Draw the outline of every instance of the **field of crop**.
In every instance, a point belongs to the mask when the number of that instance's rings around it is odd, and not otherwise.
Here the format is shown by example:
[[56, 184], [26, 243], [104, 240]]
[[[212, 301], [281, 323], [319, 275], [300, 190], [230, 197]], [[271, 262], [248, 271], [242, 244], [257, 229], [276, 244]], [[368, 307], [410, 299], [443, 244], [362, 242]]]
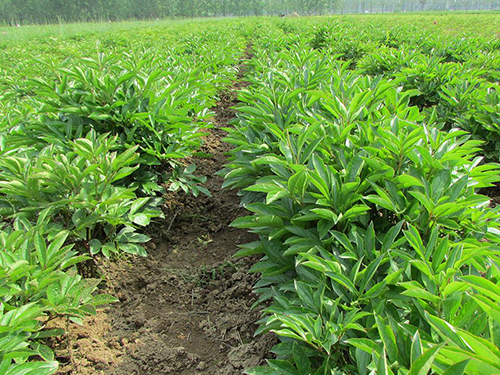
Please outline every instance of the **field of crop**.
[[12, 375], [76, 374], [361, 375], [500, 374], [500, 168], [500, 38], [500, 14], [437, 14], [292, 18], [260, 18], [21, 27], [0, 29], [0, 374]]

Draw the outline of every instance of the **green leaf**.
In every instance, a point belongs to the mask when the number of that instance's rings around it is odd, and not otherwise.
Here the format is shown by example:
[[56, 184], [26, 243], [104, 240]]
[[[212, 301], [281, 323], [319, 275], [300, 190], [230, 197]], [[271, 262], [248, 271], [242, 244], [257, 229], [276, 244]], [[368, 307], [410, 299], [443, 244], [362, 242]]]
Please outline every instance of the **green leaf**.
[[355, 205], [346, 211], [343, 215], [339, 221], [342, 221], [350, 219], [355, 218], [364, 214], [371, 209], [370, 208], [370, 207], [366, 205], [362, 204], [358, 205]]
[[451, 366], [441, 375], [462, 375], [464, 374], [470, 359], [469, 359], [462, 361]]
[[10, 368], [5, 375], [48, 375], [54, 373], [58, 368], [58, 363], [53, 361], [54, 362], [29, 362], [19, 365]]
[[134, 214], [141, 208], [146, 204], [149, 202], [150, 198], [138, 198], [140, 199], [136, 199], [132, 204], [130, 208], [130, 214]]
[[372, 340], [363, 338], [353, 338], [345, 340], [346, 343], [362, 350], [371, 355], [372, 353], [376, 353], [380, 355], [380, 354], [382, 350], [380, 346]]
[[381, 355], [379, 359], [378, 357], [377, 370], [377, 375], [393, 375], [393, 372], [391, 371], [387, 362], [387, 359], [385, 350], [384, 348]]
[[439, 318], [429, 314], [425, 314], [429, 322], [445, 340], [450, 341], [461, 349], [467, 350], [467, 345], [463, 340], [458, 334], [456, 329], [452, 325], [445, 321]]
[[38, 260], [43, 267], [47, 264], [47, 251], [45, 239], [38, 233], [36, 233], [34, 237], [34, 242], [38, 259]]
[[280, 375], [280, 373], [274, 369], [269, 367], [259, 366], [261, 367], [255, 367], [248, 369], [244, 371], [244, 374], [251, 375]]
[[358, 290], [356, 288], [352, 281], [347, 278], [347, 277], [340, 273], [327, 272], [326, 275], [333, 280], [338, 283], [342, 285], [354, 294], [355, 296], [359, 296]]
[[143, 256], [147, 256], [145, 249], [141, 246], [134, 243], [126, 243], [122, 244], [119, 244], [119, 249], [125, 252], [130, 254]]
[[145, 226], [149, 225], [150, 221], [150, 218], [146, 215], [141, 213], [139, 214], [132, 215], [132, 221], [136, 224], [141, 226]]
[[93, 239], [88, 242], [88, 243], [91, 255], [93, 255], [97, 254], [101, 251], [102, 245], [101, 241], [100, 241], [97, 239]]
[[376, 313], [375, 318], [378, 330], [383, 342], [388, 355], [391, 362], [397, 361], [398, 355], [398, 348], [395, 336], [390, 325], [386, 324], [382, 318]]
[[292, 176], [288, 181], [288, 191], [294, 196], [298, 197], [299, 199], [303, 199], [306, 189], [309, 183], [307, 173], [305, 170], [301, 170]]
[[383, 239], [381, 251], [384, 252], [388, 251], [391, 247], [399, 234], [403, 225], [404, 221], [403, 220], [399, 222], [394, 226], [389, 229]]
[[431, 293], [424, 289], [416, 287], [410, 287], [412, 288], [402, 292], [401, 294], [407, 296], [411, 297], [425, 300], [430, 301], [436, 304], [438, 304], [441, 302], [441, 298]]
[[483, 277], [470, 275], [468, 276], [462, 276], [461, 279], [471, 286], [498, 303], [500, 303], [500, 286], [497, 285]]
[[98, 295], [93, 297], [91, 303], [93, 306], [97, 306], [115, 303], [120, 301], [115, 297], [110, 295], [104, 294], [100, 294]]
[[298, 343], [294, 342], [293, 345], [292, 351], [294, 360], [298, 370], [299, 374], [310, 374], [311, 372], [311, 365], [308, 357], [305, 351]]
[[420, 338], [420, 334], [418, 329], [413, 337], [411, 348], [411, 364], [415, 363], [415, 362], [423, 353], [423, 347]]
[[369, 264], [363, 276], [363, 281], [361, 285], [359, 291], [364, 292], [368, 286], [370, 282], [374, 281], [373, 278], [376, 272], [382, 261], [386, 256], [386, 254], [381, 254], [379, 257]]
[[[61, 231], [52, 241], [49, 246], [48, 245], [47, 252], [48, 262], [50, 263], [54, 260], [56, 260], [61, 255], [59, 251], [66, 241], [67, 238], [69, 234], [67, 231]], [[54, 259], [53, 258], [55, 257], [56, 259]]]
[[286, 361], [282, 360], [268, 360], [269, 365], [274, 369], [278, 371], [280, 375], [304, 375], [300, 373], [299, 373], [292, 364]]
[[396, 177], [396, 181], [403, 186], [401, 187], [403, 188], [407, 188], [415, 186], [424, 187], [423, 183], [419, 180], [413, 176], [407, 174], [403, 174]]
[[420, 356], [416, 360], [412, 365], [408, 374], [409, 375], [427, 375], [437, 355], [443, 344], [437, 345], [427, 350]]
[[295, 289], [299, 298], [301, 299], [303, 305], [319, 313], [321, 308], [321, 306], [316, 306], [315, 300], [313, 296], [313, 292], [311, 287], [309, 287], [306, 283], [299, 281], [295, 280], [294, 283]]
[[367, 375], [368, 373], [368, 367], [371, 361], [371, 353], [367, 353], [367, 352], [359, 348], [356, 348], [355, 354], [356, 360], [355, 360], [359, 375]]

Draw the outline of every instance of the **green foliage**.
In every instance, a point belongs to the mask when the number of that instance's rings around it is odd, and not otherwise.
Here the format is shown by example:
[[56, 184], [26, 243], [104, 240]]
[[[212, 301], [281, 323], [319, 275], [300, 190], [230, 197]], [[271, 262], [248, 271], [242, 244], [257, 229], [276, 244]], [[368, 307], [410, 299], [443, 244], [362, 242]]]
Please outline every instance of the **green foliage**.
[[[116, 54], [100, 54], [98, 59], [85, 59], [82, 65], [68, 69], [64, 68], [56, 73], [60, 78], [56, 83], [34, 78], [29, 88], [35, 93], [42, 106], [40, 112], [50, 114], [50, 119], [42, 118], [43, 125], [49, 123], [55, 132], [59, 131], [71, 139], [75, 137], [74, 133], [67, 134], [67, 129], [78, 132], [81, 126], [86, 133], [91, 127], [101, 134], [108, 133], [118, 135], [123, 149], [135, 144], [140, 145], [141, 156], [146, 164], [156, 164], [165, 159], [185, 157], [190, 149], [195, 149], [199, 146], [200, 124], [192, 124], [192, 118], [201, 119], [206, 118], [207, 108], [213, 105], [214, 88], [210, 83], [203, 85], [199, 84], [195, 91], [192, 86], [195, 80], [203, 78], [193, 74], [180, 58], [169, 72], [156, 62], [156, 57], [152, 51], [141, 51], [140, 56], [129, 56], [125, 58]], [[35, 128], [32, 136], [41, 137], [41, 129]], [[50, 143], [54, 142], [49, 135], [43, 137]]]
[[0, 234], [0, 241], [2, 248], [0, 255], [0, 354], [2, 359], [0, 366], [3, 374], [51, 374], [57, 369], [58, 365], [50, 348], [42, 343], [45, 338], [62, 334], [61, 330], [47, 329], [46, 324], [55, 317], [64, 316], [79, 324], [85, 315], [94, 314], [97, 306], [116, 301], [113, 297], [106, 295], [98, 295], [94, 293], [101, 280], [85, 279], [78, 275], [74, 265], [88, 258], [73, 250], [73, 245], [65, 245], [69, 233], [63, 230], [55, 235], [48, 234], [43, 226], [31, 226], [25, 219], [17, 219], [12, 227], [4, 227]]
[[[165, 33], [158, 32], [154, 41], [147, 30], [142, 30], [136, 39], [113, 35], [100, 40], [71, 40], [37, 45], [41, 56], [34, 52], [28, 57], [17, 51], [20, 63], [15, 67], [10, 66], [9, 76], [0, 79], [3, 90], [0, 96], [0, 255], [0, 374], [53, 374], [59, 367], [46, 339], [65, 332], [50, 329], [52, 319], [63, 318], [81, 324], [86, 315], [95, 314], [98, 306], [118, 301], [111, 296], [99, 294], [97, 287], [101, 280], [85, 277], [79, 273], [83, 262], [100, 255], [113, 258], [124, 254], [147, 256], [144, 245], [151, 238], [143, 233], [151, 221], [162, 219], [162, 193], [180, 190], [195, 196], [211, 193], [202, 185], [207, 177], [196, 175], [193, 162], [213, 115], [210, 109], [215, 105], [217, 92], [231, 83], [236, 75], [235, 63], [245, 50], [244, 29], [235, 26], [222, 30], [182, 28]], [[73, 47], [80, 42], [81, 51]]]
[[4, 156], [0, 161], [0, 190], [3, 206], [2, 214], [7, 218], [22, 218], [47, 224], [50, 231], [70, 230], [71, 238], [83, 252], [89, 251], [92, 255], [101, 251], [107, 256], [120, 250], [128, 253], [146, 255], [140, 244], [149, 240], [147, 236], [134, 233], [135, 227], [148, 225], [151, 219], [160, 216], [161, 212], [154, 207], [159, 203], [157, 199], [136, 197], [132, 189], [113, 185], [118, 181], [127, 177], [138, 168], [137, 146], [119, 154], [111, 151], [117, 143], [117, 137], [109, 138], [106, 134], [98, 137], [93, 130], [86, 137], [67, 142], [60, 146], [53, 144], [44, 148], [34, 155], [28, 151], [21, 155]]
[[[78, 264], [99, 253], [109, 257], [122, 253], [145, 255], [143, 244], [150, 238], [141, 232], [153, 220], [161, 217], [161, 195], [167, 190], [209, 194], [191, 161], [202, 144], [218, 91], [232, 83], [238, 75], [234, 66], [250, 39], [255, 56], [249, 64], [248, 89], [240, 90], [238, 120], [226, 139], [234, 146], [225, 172], [225, 186], [240, 189], [243, 203], [250, 213], [232, 224], [258, 234], [257, 241], [241, 246], [238, 256], [261, 255], [249, 272], [262, 274], [255, 288], [264, 307], [258, 333], [273, 331], [281, 338], [268, 365], [246, 370], [248, 374], [488, 374], [500, 371], [499, 212], [480, 191], [500, 181], [498, 159], [498, 42], [480, 37], [450, 38], [429, 30], [451, 29], [459, 20], [469, 30], [478, 31], [477, 18], [424, 16], [398, 16], [335, 19], [235, 20], [224, 24], [212, 22], [154, 29], [142, 26], [104, 35], [73, 34], [5, 45], [0, 78], [0, 243], [0, 372], [8, 374], [50, 374], [58, 368], [45, 339], [62, 333], [48, 329], [49, 320], [62, 316], [79, 323], [100, 304], [114, 302], [113, 297], [96, 294], [98, 281], [78, 275]], [[339, 4], [324, 1], [288, 2], [286, 12], [296, 9], [308, 14], [321, 13]], [[285, 11], [271, 2], [245, 2], [245, 14], [279, 14]], [[175, 2], [161, 9], [162, 15], [193, 15], [194, 2]], [[235, 3], [214, 2], [201, 9], [204, 15], [235, 14]], [[484, 19], [495, 25], [495, 16], [480, 15]], [[149, 17], [145, 6], [135, 17]], [[87, 7], [85, 17], [94, 18], [96, 13]]]
[[[499, 267], [497, 250], [500, 239], [498, 210], [489, 206], [489, 198], [480, 194], [480, 190], [499, 181], [499, 165], [486, 163], [481, 153], [491, 156], [487, 143], [484, 150], [479, 133], [467, 134], [462, 123], [451, 116], [444, 120], [443, 88], [460, 84], [464, 66], [457, 62], [444, 62], [443, 52], [435, 53], [421, 45], [422, 55], [410, 60], [402, 53], [372, 77], [367, 76], [369, 60], [359, 60], [361, 70], [353, 69], [352, 61], [341, 62], [328, 45], [333, 38], [317, 28], [310, 39], [320, 47], [313, 53], [287, 35], [276, 41], [263, 39], [255, 46], [256, 54], [250, 88], [240, 94], [239, 119], [226, 140], [235, 146], [225, 172], [225, 186], [242, 189], [242, 199], [251, 215], [234, 220], [233, 225], [257, 233], [260, 240], [243, 246], [237, 256], [260, 255], [262, 259], [249, 271], [262, 274], [254, 289], [266, 304], [258, 333], [273, 331], [282, 341], [273, 349], [277, 357], [266, 366], [248, 370], [247, 374], [428, 374], [481, 374], [498, 372], [498, 339]], [[479, 70], [466, 70], [468, 79], [486, 86]], [[478, 105], [477, 101], [464, 99], [463, 108]], [[284, 46], [285, 52], [275, 53]]]

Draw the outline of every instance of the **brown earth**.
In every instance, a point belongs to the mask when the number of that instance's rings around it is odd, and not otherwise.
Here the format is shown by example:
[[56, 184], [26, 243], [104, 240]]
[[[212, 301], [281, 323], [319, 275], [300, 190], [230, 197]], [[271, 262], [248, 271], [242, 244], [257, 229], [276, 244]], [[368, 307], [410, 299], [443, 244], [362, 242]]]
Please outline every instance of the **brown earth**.
[[500, 205], [500, 183], [494, 183], [495, 186], [487, 188], [480, 189], [478, 193], [484, 195], [488, 196], [490, 199], [490, 206], [493, 207]]
[[147, 258], [128, 258], [117, 261], [101, 261], [98, 267], [105, 281], [104, 291], [115, 295], [121, 301], [85, 320], [84, 326], [70, 325], [66, 337], [54, 344], [61, 366], [59, 374], [87, 375], [94, 374], [120, 375], [159, 374], [210, 374], [224, 375], [241, 374], [245, 368], [262, 364], [276, 340], [272, 335], [253, 337], [259, 312], [250, 308], [257, 298], [251, 291], [258, 277], [247, 273], [255, 259], [236, 259], [232, 257], [239, 245], [255, 240], [251, 233], [228, 226], [232, 221], [245, 213], [235, 192], [222, 189], [223, 178], [214, 175], [226, 162], [226, 153], [231, 147], [222, 140], [226, 133], [220, 128], [229, 126], [229, 122], [235, 115], [232, 108], [236, 103], [236, 91], [245, 83], [241, 80], [245, 68], [243, 62], [239, 67], [239, 79], [230, 90], [221, 94], [218, 105], [215, 109], [214, 128], [209, 130], [202, 151], [213, 157], [195, 159], [198, 173], [208, 176], [205, 186], [213, 193], [211, 197], [200, 196], [196, 198], [180, 193], [172, 194], [168, 199], [169, 205], [165, 224], [153, 227], [155, 231]]

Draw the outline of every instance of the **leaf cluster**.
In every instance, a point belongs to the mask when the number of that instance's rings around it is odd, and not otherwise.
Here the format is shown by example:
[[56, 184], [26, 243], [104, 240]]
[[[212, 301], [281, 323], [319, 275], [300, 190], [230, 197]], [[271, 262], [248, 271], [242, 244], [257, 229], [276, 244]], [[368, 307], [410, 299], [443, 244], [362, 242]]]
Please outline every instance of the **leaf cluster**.
[[259, 240], [242, 246], [238, 256], [261, 254], [261, 260], [250, 271], [262, 275], [255, 287], [260, 303], [267, 302], [258, 333], [274, 331], [282, 341], [273, 350], [278, 359], [268, 361], [268, 366], [249, 369], [248, 374], [426, 374], [430, 371], [439, 374], [482, 374], [499, 372], [500, 366], [497, 333], [498, 287], [500, 272], [497, 249], [499, 243], [498, 210], [489, 207], [489, 198], [480, 194], [478, 190], [499, 181], [499, 165], [483, 162], [481, 143], [456, 126], [445, 130], [414, 103], [415, 89], [398, 79], [366, 76], [322, 51], [310, 51], [300, 42], [289, 43], [284, 37], [288, 50], [278, 53], [257, 49], [250, 89], [240, 94], [239, 120], [226, 140], [236, 146], [225, 172], [225, 186], [241, 189], [244, 206], [253, 214], [235, 220], [234, 226], [251, 230], [259, 235]]

